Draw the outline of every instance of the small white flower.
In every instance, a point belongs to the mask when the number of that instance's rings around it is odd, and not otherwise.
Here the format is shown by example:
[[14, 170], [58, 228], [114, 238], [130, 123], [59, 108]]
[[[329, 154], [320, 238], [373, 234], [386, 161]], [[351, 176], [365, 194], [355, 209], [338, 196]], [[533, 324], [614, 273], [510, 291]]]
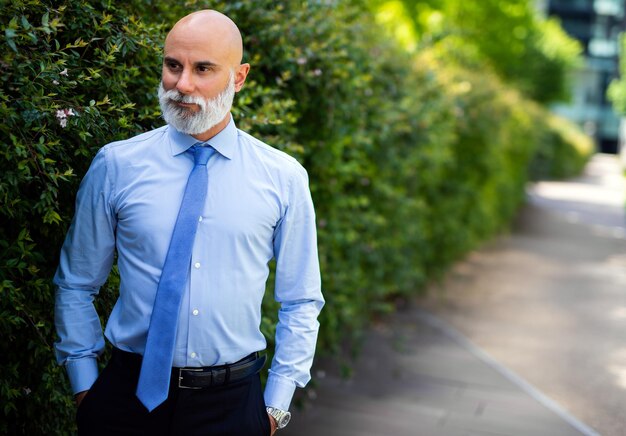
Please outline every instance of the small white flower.
[[68, 75], [68, 71], [66, 67], [64, 70], [59, 73], [60, 75], [65, 76], [67, 77]]
[[73, 110], [73, 109], [69, 108], [67, 109], [60, 109], [56, 111], [56, 115], [55, 115], [61, 127], [64, 128], [67, 126], [67, 120], [68, 116], [74, 116], [76, 115]]
[[318, 68], [313, 71], [313, 73], [315, 76], [319, 76], [322, 75], [322, 70]]
[[59, 85], [61, 83], [55, 79], [52, 83], [55, 85]]
[[299, 57], [296, 61], [298, 65], [303, 65], [307, 63], [307, 58], [305, 57]]

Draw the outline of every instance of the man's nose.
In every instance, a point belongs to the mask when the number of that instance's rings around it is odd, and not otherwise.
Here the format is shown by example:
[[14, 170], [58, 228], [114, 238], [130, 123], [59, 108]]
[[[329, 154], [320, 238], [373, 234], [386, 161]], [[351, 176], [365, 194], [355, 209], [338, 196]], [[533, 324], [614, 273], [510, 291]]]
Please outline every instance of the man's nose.
[[188, 70], [184, 70], [180, 75], [176, 84], [176, 88], [180, 93], [185, 94], [189, 94], [193, 92], [194, 88], [192, 75]]

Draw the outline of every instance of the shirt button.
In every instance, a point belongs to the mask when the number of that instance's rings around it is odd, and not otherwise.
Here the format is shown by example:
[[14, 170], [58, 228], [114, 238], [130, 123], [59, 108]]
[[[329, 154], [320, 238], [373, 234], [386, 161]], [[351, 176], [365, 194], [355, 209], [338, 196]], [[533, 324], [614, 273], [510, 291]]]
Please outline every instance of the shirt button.
[[201, 215], [198, 220], [200, 223], [203, 219], [203, 218]]
[[200, 268], [201, 264], [198, 262], [197, 261], [194, 265], [195, 268], [198, 269]]
[[191, 358], [196, 358], [197, 354], [194, 352], [193, 351], [190, 355]]
[[199, 310], [198, 309], [194, 309], [192, 312], [193, 315], [196, 316], [199, 314]]

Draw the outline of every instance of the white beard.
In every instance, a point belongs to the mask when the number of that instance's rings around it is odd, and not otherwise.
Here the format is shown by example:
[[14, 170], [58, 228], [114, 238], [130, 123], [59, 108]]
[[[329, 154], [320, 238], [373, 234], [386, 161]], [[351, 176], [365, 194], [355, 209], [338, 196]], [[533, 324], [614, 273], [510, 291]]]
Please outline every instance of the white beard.
[[[182, 94], [176, 89], [165, 91], [162, 81], [159, 86], [158, 93], [159, 102], [164, 120], [170, 125], [180, 132], [191, 135], [195, 135], [203, 133], [209, 130], [223, 120], [230, 111], [235, 94], [234, 73], [231, 71], [229, 82], [223, 91], [217, 96], [213, 98], [207, 99], [200, 97]], [[201, 108], [196, 112], [176, 105], [175, 102], [188, 103], [196, 104]]]

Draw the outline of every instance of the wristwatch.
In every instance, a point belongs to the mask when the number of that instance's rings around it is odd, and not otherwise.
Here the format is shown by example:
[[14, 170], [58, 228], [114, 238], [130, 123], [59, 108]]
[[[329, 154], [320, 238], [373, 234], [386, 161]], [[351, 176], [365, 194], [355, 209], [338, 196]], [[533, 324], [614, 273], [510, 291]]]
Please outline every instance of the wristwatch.
[[267, 413], [275, 419], [277, 425], [277, 429], [282, 429], [287, 426], [291, 418], [291, 414], [290, 412], [271, 407], [266, 407]]

